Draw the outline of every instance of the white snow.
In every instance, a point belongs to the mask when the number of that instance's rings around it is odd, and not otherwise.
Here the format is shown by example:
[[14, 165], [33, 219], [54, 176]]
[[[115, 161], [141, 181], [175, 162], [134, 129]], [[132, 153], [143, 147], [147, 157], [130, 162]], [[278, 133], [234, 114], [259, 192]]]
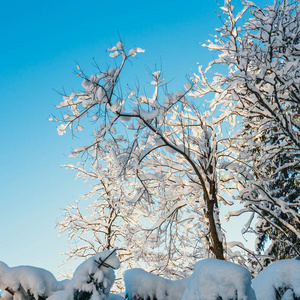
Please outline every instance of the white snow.
[[[106, 250], [96, 254], [85, 261], [75, 270], [74, 275], [72, 281], [72, 286], [74, 290], [84, 291], [92, 293], [92, 300], [103, 300], [107, 299], [110, 290], [114, 282], [115, 278], [114, 269], [118, 269], [120, 267], [120, 263], [115, 251]], [[100, 291], [97, 286], [101, 287]]]
[[292, 290], [290, 289], [288, 289], [284, 294], [281, 299], [282, 300], [294, 300], [294, 295]]
[[253, 281], [252, 286], [256, 294], [257, 300], [271, 300], [276, 299], [276, 289], [286, 289], [287, 291], [284, 296], [284, 299], [294, 299], [290, 297], [292, 289], [296, 297], [300, 297], [300, 260], [294, 259], [287, 259], [283, 260], [277, 261], [272, 264], [259, 273]]
[[[18, 291], [21, 286], [26, 292], [29, 291], [37, 300], [39, 295], [40, 296], [48, 297], [57, 290], [57, 281], [53, 275], [53, 274], [46, 270], [39, 268], [30, 266], [26, 266], [8, 267], [5, 263], [0, 261], [0, 289], [5, 290], [7, 287], [14, 291]], [[16, 298], [16, 295], [13, 297]]]
[[132, 48], [128, 53], [128, 56], [134, 56], [132, 57], [136, 56], [137, 53], [141, 53], [146, 51], [145, 50], [141, 48], [137, 47], [134, 47], [136, 48]]
[[[141, 269], [130, 269], [123, 274], [126, 288], [126, 295], [129, 299], [184, 300], [214, 300], [218, 299], [227, 300], [237, 299], [242, 300], [277, 300], [276, 290], [282, 295], [280, 300], [292, 300], [300, 296], [300, 260], [294, 259], [281, 260], [272, 264], [259, 273], [253, 281], [251, 287], [251, 276], [249, 271], [242, 266], [226, 261], [214, 259], [203, 259], [196, 263], [191, 277], [174, 281], [158, 276]], [[109, 292], [115, 280], [114, 269], [119, 268], [120, 264], [115, 251], [106, 250], [97, 254], [83, 262], [76, 270], [72, 280], [57, 281], [50, 272], [39, 268], [28, 266], [8, 267], [4, 262], [0, 262], [0, 289], [4, 291], [0, 293], [0, 300], [24, 300], [24, 294], [28, 291], [37, 299], [42, 296], [50, 300], [74, 300], [74, 291], [85, 291], [91, 293], [91, 300], [124, 300], [124, 294], [117, 295]], [[15, 294], [13, 295], [4, 290], [8, 288]]]
[[73, 300], [73, 290], [72, 288], [68, 288], [70, 289], [56, 291], [55, 293], [50, 296], [47, 300]]
[[120, 264], [119, 260], [116, 255], [116, 251], [105, 250], [91, 257], [82, 263], [76, 270], [72, 280], [65, 280], [58, 282], [50, 272], [39, 268], [28, 266], [21, 266], [10, 268], [3, 262], [0, 262], [0, 289], [5, 290], [7, 288], [14, 293], [13, 297], [9, 292], [5, 291], [0, 295], [0, 299], [13, 300], [24, 300], [24, 294], [28, 291], [37, 299], [41, 296], [45, 297], [50, 300], [73, 300], [74, 291], [85, 291], [91, 293], [91, 300], [124, 299], [120, 296], [108, 293], [114, 282], [115, 278], [114, 269], [119, 268]]
[[59, 281], [57, 282], [58, 286], [57, 284], [57, 289], [60, 290], [64, 290], [69, 288], [72, 284], [72, 280], [68, 279], [63, 279], [65, 280]]
[[184, 279], [175, 281], [169, 280], [159, 276], [149, 273], [142, 269], [137, 268], [128, 270], [124, 274], [124, 278], [126, 290], [126, 296], [130, 299], [146, 299], [169, 300], [179, 300], [186, 286], [188, 279]]
[[11, 294], [9, 292], [5, 291], [0, 295], [0, 299], [5, 300], [12, 300], [13, 299]]
[[256, 300], [254, 292], [251, 286], [251, 276], [249, 271], [243, 267], [230, 262], [214, 259], [205, 259], [196, 263], [193, 274], [188, 281], [186, 288], [182, 296], [181, 300], [216, 300], [220, 296], [224, 300], [234, 299], [245, 300]]

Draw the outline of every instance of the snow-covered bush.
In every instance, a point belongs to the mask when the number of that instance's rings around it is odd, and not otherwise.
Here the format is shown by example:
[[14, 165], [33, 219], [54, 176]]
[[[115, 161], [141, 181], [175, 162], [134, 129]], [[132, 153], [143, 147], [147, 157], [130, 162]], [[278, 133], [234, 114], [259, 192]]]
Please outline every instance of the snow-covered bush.
[[194, 272], [188, 281], [186, 288], [182, 296], [181, 300], [215, 300], [219, 299], [226, 300], [256, 300], [255, 294], [251, 286], [251, 275], [248, 270], [241, 266], [230, 262], [214, 259], [206, 259], [200, 261], [195, 264]]
[[[300, 260], [294, 259], [288, 259], [275, 262], [258, 274], [251, 284], [251, 276], [249, 271], [242, 266], [226, 261], [214, 259], [204, 259], [196, 263], [192, 277], [174, 281], [158, 276], [141, 269], [130, 269], [123, 274], [126, 288], [125, 299], [130, 300], [300, 300]], [[83, 262], [76, 270], [72, 280], [57, 281], [50, 272], [39, 268], [28, 266], [9, 267], [4, 263], [0, 261], [0, 289], [4, 292], [0, 293], [0, 300], [122, 300], [124, 296], [109, 293], [115, 279], [114, 269], [119, 268], [120, 264], [115, 251], [106, 250], [97, 254]]]
[[28, 266], [21, 266], [10, 268], [4, 263], [0, 261], [0, 289], [4, 290], [4, 294], [0, 295], [0, 299], [11, 300], [41, 300], [45, 299], [50, 300], [96, 300], [117, 299], [119, 298], [109, 294], [111, 288], [115, 279], [114, 269], [119, 268], [120, 263], [115, 251], [106, 250], [97, 254], [83, 262], [75, 271], [72, 280], [66, 280], [58, 282], [50, 272], [39, 268]]
[[287, 259], [275, 262], [269, 266], [259, 273], [253, 281], [252, 285], [256, 295], [257, 300], [273, 300], [277, 299], [288, 300], [292, 300], [296, 298], [300, 299], [300, 260], [294, 259]]
[[1, 299], [12, 299], [16, 300], [27, 299], [45, 299], [57, 290], [58, 286], [57, 280], [55, 278], [49, 271], [43, 269], [30, 266], [26, 266], [8, 267], [4, 262], [0, 262], [0, 289], [7, 291], [1, 295]]
[[159, 276], [149, 273], [142, 269], [137, 268], [129, 270], [124, 273], [124, 278], [126, 290], [126, 294], [125, 299], [132, 300], [149, 299], [154, 300], [179, 300], [185, 288], [188, 279], [183, 279], [175, 281], [169, 280]]
[[91, 257], [81, 264], [75, 271], [72, 281], [72, 286], [75, 291], [75, 299], [105, 300], [108, 296], [115, 279], [114, 269], [118, 269], [120, 267], [120, 263], [115, 251], [106, 250], [95, 255]]

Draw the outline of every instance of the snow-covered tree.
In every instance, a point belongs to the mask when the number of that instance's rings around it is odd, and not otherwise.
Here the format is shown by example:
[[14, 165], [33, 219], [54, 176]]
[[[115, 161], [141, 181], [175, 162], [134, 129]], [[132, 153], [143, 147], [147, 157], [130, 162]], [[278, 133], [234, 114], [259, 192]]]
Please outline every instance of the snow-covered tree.
[[[131, 88], [127, 93], [118, 86], [121, 72], [128, 61], [138, 53], [145, 51], [140, 48], [134, 48], [126, 52], [121, 41], [116, 46], [108, 50], [110, 56], [116, 59], [117, 67], [87, 76], [78, 65], [78, 75], [83, 78], [83, 91], [63, 96], [63, 101], [57, 107], [66, 112], [58, 127], [58, 133], [62, 135], [68, 129], [84, 130], [82, 123], [87, 119], [92, 121], [94, 139], [90, 144], [74, 149], [71, 156], [81, 156], [90, 163], [77, 171], [101, 182], [92, 190], [91, 195], [98, 189], [103, 190], [103, 182], [107, 181], [107, 174], [113, 174], [109, 186], [115, 186], [117, 203], [126, 203], [124, 213], [129, 225], [121, 230], [126, 247], [131, 247], [134, 258], [150, 266], [149, 270], [170, 277], [184, 277], [198, 259], [204, 256], [209, 256], [224, 259], [223, 235], [219, 218], [219, 203], [231, 204], [225, 197], [225, 193], [237, 187], [230, 182], [231, 178], [230, 171], [233, 167], [226, 162], [225, 146], [211, 121], [211, 115], [207, 112], [201, 114], [198, 108], [200, 100], [188, 97], [194, 88], [192, 83], [185, 84], [185, 90], [165, 94], [162, 89], [167, 85], [159, 71], [152, 72], [153, 94], [149, 96], [138, 88]], [[102, 198], [109, 198], [105, 190], [91, 208], [103, 206]], [[108, 165], [107, 159], [112, 163], [102, 175], [102, 165]], [[66, 218], [71, 221], [73, 213], [68, 209]], [[73, 221], [69, 223], [65, 220], [61, 224], [65, 228], [69, 227]], [[108, 221], [106, 213], [101, 219], [108, 225]], [[103, 152], [108, 155], [104, 159]], [[73, 253], [78, 253], [76, 248]]]
[[[218, 57], [209, 64], [206, 74], [200, 68], [200, 75], [195, 75], [195, 81], [198, 87], [198, 96], [210, 92], [214, 92], [215, 96], [211, 104], [212, 109], [221, 111], [219, 118], [215, 122], [222, 123], [226, 120], [239, 122], [232, 125], [232, 134], [228, 140], [232, 158], [232, 162], [238, 162], [245, 166], [241, 173], [247, 176], [237, 198], [243, 202], [245, 208], [234, 215], [246, 212], [253, 212], [257, 217], [257, 223], [254, 230], [258, 236], [257, 250], [263, 250], [268, 237], [271, 241], [271, 247], [267, 254], [275, 254], [276, 258], [291, 257], [299, 254], [300, 225], [299, 204], [299, 169], [300, 147], [299, 122], [300, 100], [299, 94], [300, 88], [300, 1], [279, 1], [275, 0], [273, 4], [262, 8], [249, 1], [243, 1], [243, 10], [236, 14], [230, 0], [226, 0], [222, 9], [224, 15], [223, 26], [217, 30], [217, 34], [214, 41], [208, 41], [208, 49], [218, 52]], [[209, 68], [216, 68], [220, 71], [219, 65], [224, 65], [229, 68], [225, 75], [217, 74], [211, 82], [206, 79]], [[251, 229], [252, 216], [246, 227], [245, 231]], [[249, 16], [248, 20], [244, 21], [245, 15]]]
[[[242, 210], [228, 214], [232, 216], [248, 212], [253, 213], [242, 232], [253, 230], [258, 236], [257, 251], [263, 251], [267, 237], [272, 243], [269, 254], [275, 251], [278, 257], [290, 257], [299, 254], [299, 168], [300, 148], [299, 97], [300, 85], [299, 1], [277, 1], [263, 9], [249, 1], [242, 1], [243, 9], [236, 15], [230, 0], [225, 0], [222, 10], [225, 17], [220, 16], [223, 26], [219, 29], [214, 41], [209, 41], [207, 47], [219, 53], [204, 72], [200, 66], [199, 71], [185, 86], [185, 90], [167, 94], [163, 93], [166, 83], [159, 70], [152, 73], [153, 92], [141, 92], [141, 88], [130, 88], [126, 91], [118, 84], [124, 65], [144, 49], [134, 48], [126, 52], [121, 41], [107, 51], [115, 61], [115, 67], [102, 70], [97, 66], [97, 72], [88, 77], [78, 65], [78, 74], [82, 79], [83, 91], [63, 96], [63, 101], [56, 108], [65, 111], [64, 119], [59, 119], [58, 133], [62, 135], [67, 129], [83, 131], [87, 120], [93, 121], [85, 129], [93, 128], [93, 140], [88, 145], [75, 148], [70, 156], [84, 158], [85, 164], [72, 168], [79, 171], [79, 175], [95, 181], [96, 185], [87, 196], [96, 200], [89, 207], [91, 215], [83, 215], [77, 205], [67, 208], [65, 220], [60, 223], [62, 231], [67, 230], [72, 240], [80, 227], [82, 237], [89, 231], [94, 237], [82, 239], [96, 251], [98, 247], [121, 247], [134, 258], [152, 266], [150, 270], [169, 277], [183, 277], [198, 258], [209, 255], [224, 260], [226, 248], [219, 218], [219, 205], [233, 203], [228, 199], [233, 190], [238, 190], [236, 198], [245, 206]], [[199, 109], [202, 99], [209, 93], [215, 94], [208, 111], [201, 113]], [[79, 247], [72, 250], [70, 255], [90, 255]], [[229, 67], [224, 76], [220, 73], [220, 64]], [[216, 71], [212, 80], [208, 74], [215, 67]], [[101, 231], [95, 226], [101, 217]], [[252, 220], [258, 221], [252, 229]]]
[[[67, 257], [64, 264], [68, 262], [70, 259], [79, 257], [86, 258], [94, 255], [99, 252], [112, 249], [118, 244], [118, 256], [122, 264], [126, 263], [126, 267], [132, 267], [133, 250], [131, 244], [127, 245], [124, 238], [128, 236], [130, 229], [136, 221], [136, 213], [134, 213], [128, 204], [135, 194], [134, 183], [132, 180], [130, 186], [118, 176], [118, 171], [109, 153], [109, 145], [98, 153], [101, 164], [97, 164], [92, 170], [88, 171], [86, 162], [82, 162], [76, 166], [70, 165], [64, 166], [78, 172], [77, 177], [90, 182], [92, 185], [92, 189], [73, 204], [69, 204], [64, 210], [64, 220], [58, 223], [60, 230], [60, 234], [68, 234], [68, 241], [69, 251], [65, 253]], [[122, 275], [119, 270], [116, 280], [115, 288], [120, 289]], [[76, 246], [72, 247], [75, 242]]]

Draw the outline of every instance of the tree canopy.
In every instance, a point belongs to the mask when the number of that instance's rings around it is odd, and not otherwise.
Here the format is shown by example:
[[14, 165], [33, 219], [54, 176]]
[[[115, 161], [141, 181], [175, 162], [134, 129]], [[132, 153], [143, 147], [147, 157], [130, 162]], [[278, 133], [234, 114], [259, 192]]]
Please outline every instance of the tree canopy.
[[[138, 47], [126, 51], [121, 41], [107, 51], [115, 61], [115, 67], [101, 69], [96, 63], [97, 73], [90, 75], [85, 74], [81, 67], [77, 65], [77, 75], [81, 77], [83, 90], [63, 96], [63, 101], [56, 107], [65, 112], [57, 131], [61, 136], [68, 128], [73, 133], [85, 130], [84, 125], [88, 119], [87, 131], [91, 128], [93, 139], [88, 145], [75, 148], [70, 156], [81, 157], [82, 163], [75, 166], [67, 165], [93, 184], [93, 188], [85, 197], [92, 200], [88, 208], [89, 214], [83, 214], [78, 206], [79, 202], [66, 208], [65, 218], [60, 224], [61, 232], [67, 231], [70, 240], [79, 239], [82, 243], [69, 252], [70, 257], [90, 255], [94, 252], [120, 246], [121, 262], [140, 261], [151, 270], [169, 277], [184, 277], [190, 271], [196, 259], [207, 257], [214, 257], [220, 259], [237, 259], [229, 247], [235, 245], [245, 249], [241, 243], [228, 243], [220, 222], [220, 205], [230, 205], [237, 201], [244, 207], [240, 210], [228, 213], [229, 217], [250, 211], [251, 217], [242, 232], [251, 231], [258, 235], [257, 252], [245, 250], [260, 268], [276, 257], [291, 257], [299, 255], [299, 169], [300, 139], [299, 106], [300, 74], [299, 1], [275, 1], [273, 5], [262, 8], [249, 1], [243, 1], [243, 9], [236, 14], [230, 0], [225, 0], [220, 18], [224, 26], [218, 29], [214, 41], [208, 41], [207, 47], [218, 54], [217, 58], [211, 61], [206, 69], [200, 66], [199, 71], [184, 86], [184, 90], [173, 93], [163, 93], [167, 84], [160, 70], [151, 73], [153, 90], [151, 94], [138, 87], [130, 87], [125, 91], [119, 84], [119, 79], [128, 62], [133, 62], [133, 57], [145, 51]], [[200, 107], [210, 95], [210, 108], [202, 111]], [[271, 243], [271, 248], [262, 256], [267, 238]]]

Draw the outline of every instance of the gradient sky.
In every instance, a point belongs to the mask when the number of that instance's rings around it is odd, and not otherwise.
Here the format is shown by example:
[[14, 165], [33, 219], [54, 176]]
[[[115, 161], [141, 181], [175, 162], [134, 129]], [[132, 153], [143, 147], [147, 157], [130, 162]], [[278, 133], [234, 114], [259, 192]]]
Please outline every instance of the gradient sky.
[[1, 125], [0, 172], [0, 260], [11, 266], [26, 264], [45, 268], [57, 275], [64, 257], [58, 254], [67, 250], [65, 237], [58, 238], [58, 230], [55, 226], [56, 222], [62, 220], [63, 208], [88, 189], [83, 183], [75, 180], [75, 173], [63, 169], [59, 165], [77, 162], [68, 158], [72, 148], [83, 144], [82, 139], [72, 139], [70, 134], [62, 136], [57, 135], [56, 124], [48, 121], [50, 115], [59, 113], [55, 107], [62, 99], [55, 90], [62, 91], [62, 86], [69, 92], [80, 89], [81, 82], [73, 73], [77, 62], [87, 70], [92, 69], [91, 65], [93, 57], [102, 66], [114, 63], [104, 50], [115, 45], [121, 36], [127, 50], [136, 46], [146, 49], [145, 53], [138, 55], [128, 72], [145, 75], [148, 68], [155, 70], [155, 64], [162, 67], [166, 80], [174, 79], [171, 83], [175, 90], [181, 89], [186, 81], [186, 75], [190, 76], [197, 68], [197, 62], [204, 65], [213, 58], [213, 54], [198, 44], [205, 42], [221, 23], [215, 12], [219, 8], [214, 0], [168, 1], [111, 1], [93, 0], [29, 1], [13, 0], [3, 2], [0, 11], [0, 118]]

